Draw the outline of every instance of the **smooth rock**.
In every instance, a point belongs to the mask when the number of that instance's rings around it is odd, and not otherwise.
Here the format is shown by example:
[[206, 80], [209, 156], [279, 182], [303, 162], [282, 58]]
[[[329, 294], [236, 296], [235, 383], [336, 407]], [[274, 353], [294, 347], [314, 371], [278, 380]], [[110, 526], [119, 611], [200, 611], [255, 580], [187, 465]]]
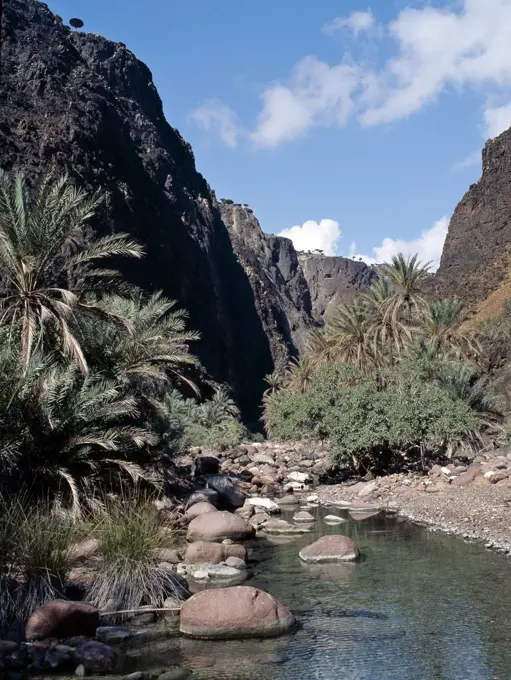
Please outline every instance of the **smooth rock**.
[[217, 491], [220, 496], [220, 500], [234, 508], [243, 507], [245, 500], [245, 496], [237, 486], [233, 482], [229, 476], [225, 475], [210, 475], [206, 477], [207, 481], [207, 485]]
[[42, 605], [29, 617], [25, 631], [25, 636], [28, 641], [39, 640], [50, 638], [61, 638], [82, 635], [94, 637], [99, 623], [99, 611], [95, 606], [86, 603], [62, 600], [52, 600]]
[[339, 516], [335, 515], [328, 515], [324, 517], [325, 524], [326, 523], [335, 524], [339, 524], [346, 523], [347, 520]]
[[254, 527], [243, 519], [231, 513], [224, 511], [212, 513], [208, 513], [200, 516], [192, 520], [188, 528], [187, 536], [188, 540], [194, 541], [201, 540], [214, 542], [229, 538], [236, 541], [250, 539], [254, 534]]
[[260, 453], [258, 452], [252, 456], [252, 460], [254, 464], [267, 464], [273, 466], [275, 463], [274, 457], [269, 454], [265, 453]]
[[199, 476], [211, 474], [214, 475], [218, 474], [220, 470], [220, 461], [218, 457], [207, 455], [200, 455], [195, 458], [194, 464], [195, 472], [195, 476]]
[[280, 498], [276, 499], [276, 501], [279, 506], [288, 506], [299, 505], [299, 499], [293, 494], [288, 494]]
[[256, 528], [260, 527], [262, 525], [267, 521], [271, 519], [270, 515], [265, 512], [260, 512], [255, 514], [250, 518], [249, 523]]
[[117, 661], [117, 655], [114, 649], [101, 642], [91, 641], [77, 647], [75, 651], [75, 658], [84, 667], [87, 672], [109, 673], [115, 668]]
[[220, 498], [219, 493], [215, 490], [211, 488], [206, 488], [197, 490], [192, 494], [188, 500], [190, 506], [199, 502], [208, 502], [214, 506], [214, 507], [218, 507], [219, 502]]
[[307, 533], [311, 532], [308, 528], [295, 526], [288, 522], [284, 520], [270, 520], [262, 525], [263, 532], [274, 535], [283, 535], [281, 534], [289, 535]]
[[279, 505], [274, 501], [268, 498], [257, 496], [254, 497], [250, 497], [245, 500], [245, 505], [251, 506], [255, 506], [259, 508], [264, 508], [265, 511], [271, 513], [279, 513], [280, 509]]
[[298, 522], [313, 522], [315, 521], [315, 517], [310, 513], [306, 511], [300, 511], [293, 516], [293, 521]]
[[186, 519], [191, 520], [201, 515], [208, 513], [217, 511], [216, 507], [210, 503], [206, 501], [199, 501], [201, 502], [195, 503], [188, 508], [185, 514]]
[[288, 473], [287, 478], [291, 482], [296, 482], [300, 484], [304, 484], [310, 480], [310, 474], [303, 472], [293, 471]]
[[206, 541], [197, 541], [187, 546], [183, 562], [188, 565], [195, 564], [214, 564], [222, 562], [224, 559], [224, 546], [217, 543]]
[[182, 607], [180, 617], [180, 632], [188, 636], [201, 639], [232, 639], [256, 637], [275, 637], [287, 632], [295, 626], [295, 619], [289, 610], [280, 601], [261, 590], [248, 586], [235, 586], [233, 587], [203, 591], [192, 596]]
[[299, 556], [304, 562], [320, 563], [331, 562], [349, 562], [357, 560], [359, 557], [358, 547], [354, 541], [348, 537], [336, 534], [322, 537], [312, 544], [304, 548], [300, 551]]
[[238, 570], [243, 570], [247, 569], [247, 565], [245, 561], [244, 560], [234, 556], [229, 556], [225, 561], [226, 565], [230, 567], [234, 568]]

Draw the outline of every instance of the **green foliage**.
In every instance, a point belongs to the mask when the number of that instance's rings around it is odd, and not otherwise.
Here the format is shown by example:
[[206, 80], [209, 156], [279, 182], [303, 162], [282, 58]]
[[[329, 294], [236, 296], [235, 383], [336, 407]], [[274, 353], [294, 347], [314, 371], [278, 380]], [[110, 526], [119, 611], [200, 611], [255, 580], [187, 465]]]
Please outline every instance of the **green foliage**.
[[49, 502], [41, 501], [35, 504], [26, 493], [19, 493], [15, 496], [0, 496], [0, 633], [4, 634], [14, 626], [22, 624], [31, 613], [46, 600], [64, 597], [65, 582], [70, 568], [69, 549], [76, 536], [76, 528], [69, 518], [60, 514]]
[[165, 521], [150, 500], [136, 494], [132, 494], [112, 500], [106, 499], [104, 508], [98, 511], [89, 524], [89, 534], [98, 538], [102, 561], [101, 568], [96, 570], [88, 590], [86, 598], [105, 612], [116, 612], [136, 609], [141, 606], [149, 604], [155, 607], [162, 607], [165, 599], [170, 596], [183, 597], [183, 588], [178, 579], [171, 573], [157, 564], [162, 561], [157, 552], [173, 545], [176, 535], [176, 528], [170, 520]]
[[327, 364], [318, 370], [308, 391], [300, 394], [283, 390], [272, 394], [266, 405], [266, 425], [270, 435], [281, 439], [312, 438], [329, 439], [331, 464], [365, 471], [369, 469], [380, 470], [399, 466], [404, 461], [417, 462], [423, 459], [424, 454], [433, 455], [446, 452], [450, 446], [465, 438], [469, 438], [478, 427], [479, 421], [469, 402], [445, 389], [438, 378], [433, 378], [428, 382], [423, 379], [431, 367], [424, 365], [409, 365], [389, 370], [385, 376], [368, 376], [351, 367], [333, 364]]

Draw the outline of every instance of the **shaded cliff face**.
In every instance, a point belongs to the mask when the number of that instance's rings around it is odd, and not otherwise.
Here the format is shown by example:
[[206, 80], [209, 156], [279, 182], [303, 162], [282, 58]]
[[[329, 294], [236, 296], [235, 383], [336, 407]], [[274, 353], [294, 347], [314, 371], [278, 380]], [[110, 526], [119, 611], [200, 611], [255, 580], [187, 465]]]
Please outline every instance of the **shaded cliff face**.
[[359, 290], [371, 285], [377, 277], [375, 270], [364, 263], [338, 256], [331, 256], [300, 254], [299, 259], [311, 295], [312, 311], [315, 321], [320, 322], [328, 319], [342, 303], [351, 303]]
[[482, 156], [483, 173], [479, 181], [471, 186], [457, 207], [451, 219], [439, 269], [435, 277], [436, 294], [443, 296], [457, 296], [472, 304], [483, 301], [509, 279], [509, 247], [511, 243], [511, 129], [486, 143]]
[[196, 350], [207, 369], [216, 380], [230, 382], [248, 418], [258, 416], [256, 408], [264, 387], [263, 376], [273, 368], [269, 342], [255, 306], [251, 286], [234, 253], [211, 190], [196, 169], [191, 148], [165, 120], [160, 99], [153, 84], [150, 70], [123, 46], [91, 34], [70, 32], [39, 0], [5, 0], [0, 108], [0, 163], [4, 169], [23, 168], [32, 174], [51, 163], [66, 169], [82, 186], [107, 193], [103, 212], [94, 227], [99, 232], [128, 231], [144, 245], [147, 255], [142, 261], [128, 261], [122, 265], [129, 280], [149, 290], [160, 289], [190, 311], [190, 326], [201, 331], [203, 337]]
[[246, 274], [252, 288], [256, 309], [266, 334], [269, 339], [272, 357], [276, 365], [283, 365], [291, 357], [296, 356], [303, 350], [306, 336], [311, 324], [311, 307], [310, 294], [293, 245], [289, 239], [265, 235], [258, 221], [250, 209], [237, 204], [223, 203], [220, 207], [222, 218], [229, 232], [234, 250]]

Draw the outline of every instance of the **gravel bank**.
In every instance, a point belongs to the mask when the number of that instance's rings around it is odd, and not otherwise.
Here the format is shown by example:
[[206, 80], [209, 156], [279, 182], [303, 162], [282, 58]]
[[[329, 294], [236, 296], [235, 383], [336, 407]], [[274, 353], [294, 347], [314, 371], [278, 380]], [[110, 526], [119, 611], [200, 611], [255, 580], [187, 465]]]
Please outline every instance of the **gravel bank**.
[[[511, 554], [511, 488], [492, 485], [481, 485], [459, 488], [450, 486], [433, 492], [421, 489], [417, 479], [412, 483], [407, 475], [395, 475], [388, 490], [380, 488], [378, 493], [367, 500], [373, 503], [377, 501], [379, 505], [397, 510], [399, 515], [433, 530], [460, 536], [466, 539], [482, 541], [486, 547]], [[319, 487], [317, 491], [320, 501], [324, 504], [339, 501], [351, 501], [360, 495], [353, 492], [354, 486], [340, 485]], [[411, 488], [403, 488], [403, 483], [408, 483]]]

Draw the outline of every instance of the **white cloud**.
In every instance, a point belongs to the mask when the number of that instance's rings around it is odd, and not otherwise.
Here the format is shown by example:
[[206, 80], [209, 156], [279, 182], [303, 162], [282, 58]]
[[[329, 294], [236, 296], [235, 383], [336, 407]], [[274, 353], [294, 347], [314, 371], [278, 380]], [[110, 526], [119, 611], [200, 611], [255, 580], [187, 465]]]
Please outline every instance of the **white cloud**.
[[[345, 56], [338, 65], [332, 65], [308, 56], [299, 62], [288, 81], [270, 85], [262, 95], [262, 108], [257, 126], [251, 137], [258, 146], [271, 147], [297, 138], [314, 126], [342, 126], [355, 114], [363, 125], [385, 124], [406, 118], [437, 99], [441, 93], [458, 92], [469, 87], [481, 93], [483, 97], [497, 93], [511, 93], [511, 0], [461, 0], [458, 11], [427, 5], [419, 9], [408, 8], [403, 10], [385, 27], [393, 54], [384, 61], [371, 67], [367, 62], [352, 63]], [[324, 28], [328, 33], [347, 26], [357, 34], [374, 26], [374, 16], [369, 12], [357, 12], [345, 18], [337, 18]], [[510, 123], [511, 107], [486, 110], [486, 129], [492, 132]]]
[[389, 262], [393, 256], [400, 252], [406, 256], [413, 255], [417, 253], [420, 261], [432, 263], [432, 270], [436, 270], [439, 265], [443, 247], [448, 229], [449, 221], [447, 217], [444, 217], [439, 220], [429, 229], [424, 231], [418, 238], [408, 241], [400, 239], [385, 238], [380, 245], [372, 248], [372, 255], [365, 255], [356, 253], [356, 244], [352, 243], [350, 248], [349, 257], [356, 259], [361, 259], [368, 264], [375, 264]]
[[511, 127], [511, 104], [498, 107], [486, 107], [484, 114], [484, 121], [485, 125], [484, 130], [486, 138], [494, 138], [506, 130]]
[[357, 37], [360, 32], [369, 30], [371, 28], [375, 25], [375, 19], [371, 10], [366, 11], [360, 11], [352, 12], [348, 17], [338, 17], [324, 26], [323, 31], [328, 34], [332, 34], [337, 31], [346, 28], [351, 29]]
[[482, 162], [481, 157], [481, 152], [479, 150], [469, 154], [464, 158], [454, 164], [451, 169], [453, 171], [457, 171], [471, 167], [479, 165], [480, 167]]
[[313, 220], [309, 220], [300, 225], [294, 226], [279, 233], [278, 236], [286, 237], [291, 239], [296, 250], [303, 251], [322, 250], [325, 255], [335, 255], [337, 252], [337, 245], [341, 235], [340, 225], [337, 221], [330, 219], [322, 219], [319, 223]]
[[206, 102], [192, 113], [192, 118], [197, 125], [208, 132], [213, 131], [217, 133], [225, 144], [232, 148], [236, 147], [241, 133], [236, 114], [230, 107], [215, 99], [213, 99]]
[[317, 125], [345, 125], [354, 108], [353, 95], [358, 86], [361, 73], [359, 68], [345, 62], [332, 67], [314, 57], [307, 57], [298, 63], [287, 85], [278, 83], [267, 89], [262, 96], [263, 106], [256, 129], [250, 137], [257, 146], [268, 147], [275, 147], [281, 142], [295, 139], [302, 135], [309, 127]]

